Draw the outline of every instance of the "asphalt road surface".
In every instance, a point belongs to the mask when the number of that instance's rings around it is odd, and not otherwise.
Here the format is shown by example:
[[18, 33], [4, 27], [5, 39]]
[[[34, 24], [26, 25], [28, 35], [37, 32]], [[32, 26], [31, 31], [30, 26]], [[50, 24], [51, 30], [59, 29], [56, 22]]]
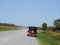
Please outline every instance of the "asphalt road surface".
[[23, 30], [19, 30], [7, 31], [1, 31], [0, 34], [0, 45], [39, 45], [38, 42], [35, 37], [29, 37], [25, 34], [27, 34], [27, 30], [29, 29], [21, 29]]

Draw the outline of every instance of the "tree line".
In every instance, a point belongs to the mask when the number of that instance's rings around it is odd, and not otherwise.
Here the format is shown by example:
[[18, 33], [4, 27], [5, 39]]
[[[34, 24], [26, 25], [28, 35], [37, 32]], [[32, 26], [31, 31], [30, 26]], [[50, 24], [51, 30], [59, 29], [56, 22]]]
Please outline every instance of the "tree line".
[[5, 23], [0, 23], [0, 26], [17, 26], [15, 24], [11, 24]]
[[60, 31], [60, 19], [56, 19], [55, 21], [54, 19], [53, 26], [47, 26], [47, 23], [43, 23], [41, 27], [42, 30], [49, 30], [56, 31]]

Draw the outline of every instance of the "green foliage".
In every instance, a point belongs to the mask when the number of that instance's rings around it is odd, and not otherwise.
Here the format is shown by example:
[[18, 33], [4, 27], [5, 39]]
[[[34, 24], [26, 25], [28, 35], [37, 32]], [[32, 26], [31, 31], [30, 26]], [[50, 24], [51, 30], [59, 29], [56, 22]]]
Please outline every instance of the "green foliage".
[[49, 26], [48, 25], [47, 30], [52, 30], [53, 28], [53, 26]]
[[53, 31], [59, 31], [60, 29], [60, 19], [56, 19], [55, 21], [54, 19], [54, 26]]
[[37, 38], [41, 41], [42, 41], [44, 45], [60, 45], [60, 33], [52, 32], [52, 31], [40, 30], [39, 32], [38, 30]]
[[19, 27], [7, 26], [0, 26], [0, 31], [12, 30], [17, 30], [18, 28]]
[[47, 36], [51, 37], [56, 40], [59, 40], [60, 42], [60, 33], [58, 33], [50, 31], [42, 31], [41, 33], [46, 35]]
[[39, 33], [38, 32], [37, 37], [39, 40], [39, 41], [43, 43], [43, 45], [60, 45], [60, 41], [54, 39], [50, 37], [45, 35], [46, 34]]
[[[43, 23], [42, 25], [42, 30], [39, 30], [37, 36], [38, 39], [43, 42], [44, 45], [60, 45], [60, 19], [56, 19], [55, 21], [54, 19], [54, 25], [52, 26], [48, 26], [48, 28], [46, 23]], [[54, 33], [54, 31], [55, 31], [55, 32]]]
[[46, 30], [47, 28], [47, 23], [43, 23], [42, 26], [42, 30]]
[[54, 19], [54, 25], [56, 25], [60, 24], [60, 19], [56, 19], [55, 21]]
[[14, 24], [2, 23], [0, 23], [0, 31], [12, 30], [17, 30], [19, 26], [17, 26]]
[[0, 26], [17, 26], [15, 24], [11, 24], [5, 23], [0, 23]]

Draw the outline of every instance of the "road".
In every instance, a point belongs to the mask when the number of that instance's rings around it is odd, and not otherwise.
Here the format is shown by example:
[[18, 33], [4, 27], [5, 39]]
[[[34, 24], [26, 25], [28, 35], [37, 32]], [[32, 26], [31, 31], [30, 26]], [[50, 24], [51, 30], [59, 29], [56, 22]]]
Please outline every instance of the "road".
[[38, 45], [38, 42], [35, 37], [29, 37], [25, 34], [27, 34], [27, 30], [29, 29], [21, 29], [23, 30], [19, 30], [7, 31], [1, 31], [0, 34], [0, 45]]

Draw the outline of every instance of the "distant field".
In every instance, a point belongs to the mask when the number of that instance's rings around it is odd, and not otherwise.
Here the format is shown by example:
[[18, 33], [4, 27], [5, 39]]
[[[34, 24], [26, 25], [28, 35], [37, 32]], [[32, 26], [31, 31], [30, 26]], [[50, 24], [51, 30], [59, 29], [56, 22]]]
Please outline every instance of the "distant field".
[[12, 30], [17, 30], [19, 28], [15, 26], [0, 26], [0, 31]]
[[37, 38], [38, 38], [40, 43], [41, 41], [43, 45], [60, 45], [60, 33], [58, 33], [50, 31], [38, 30]]

